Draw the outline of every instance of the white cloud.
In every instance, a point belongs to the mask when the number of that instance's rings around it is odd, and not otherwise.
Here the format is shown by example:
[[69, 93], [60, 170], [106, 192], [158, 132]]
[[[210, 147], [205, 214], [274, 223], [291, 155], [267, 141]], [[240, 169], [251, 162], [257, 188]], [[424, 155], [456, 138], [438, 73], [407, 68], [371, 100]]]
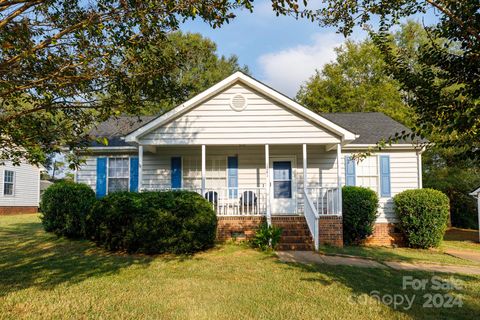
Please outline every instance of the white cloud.
[[312, 36], [312, 43], [307, 45], [300, 45], [261, 55], [257, 62], [262, 75], [262, 80], [267, 84], [287, 95], [291, 97], [295, 96], [301, 84], [314, 74], [315, 69], [321, 69], [323, 65], [335, 59], [334, 48], [339, 46], [345, 41], [342, 36], [329, 31], [328, 33], [317, 33]]

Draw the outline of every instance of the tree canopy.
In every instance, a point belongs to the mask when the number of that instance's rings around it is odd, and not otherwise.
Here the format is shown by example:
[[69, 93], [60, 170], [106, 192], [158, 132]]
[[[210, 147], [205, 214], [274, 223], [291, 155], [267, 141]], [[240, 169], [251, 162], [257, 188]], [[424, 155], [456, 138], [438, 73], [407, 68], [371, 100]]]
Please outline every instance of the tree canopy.
[[316, 112], [365, 112], [380, 111], [405, 124], [409, 125], [412, 121], [412, 112], [405, 102], [400, 91], [400, 84], [386, 73], [386, 65], [379, 50], [370, 39], [362, 42], [345, 41], [345, 44], [335, 49], [337, 55], [336, 61], [326, 64], [322, 70], [318, 70], [300, 89], [296, 98], [303, 105]]
[[[227, 57], [217, 55], [217, 45], [211, 40], [197, 33], [182, 33], [180, 30], [167, 35], [169, 50], [172, 54], [183, 57], [181, 65], [171, 70], [169, 75], [176, 87], [180, 89], [175, 95], [155, 101], [150, 100], [143, 110], [141, 110], [141, 114], [153, 115], [164, 112], [182, 103], [227, 77], [236, 71], [241, 71], [248, 74], [249, 70], [247, 66], [241, 66], [238, 61], [238, 57], [234, 55]], [[144, 63], [148, 66], [149, 60], [139, 62]], [[152, 77], [152, 81], [156, 81], [156, 77]], [[165, 43], [159, 44], [165, 47]]]
[[[173, 47], [168, 45], [167, 34], [178, 29], [181, 23], [187, 19], [200, 18], [213, 27], [220, 27], [235, 17], [234, 11], [241, 8], [253, 11], [253, 0], [198, 1], [184, 0], [91, 0], [0, 0], [0, 146], [0, 161], [11, 160], [15, 163], [25, 159], [34, 164], [45, 161], [46, 154], [57, 151], [64, 145], [72, 151], [69, 161], [74, 165], [78, 164], [78, 151], [85, 147], [89, 139], [88, 133], [93, 124], [119, 114], [138, 114], [154, 102], [186, 94], [178, 81], [178, 67], [189, 59], [182, 54], [172, 54]], [[278, 14], [315, 19], [316, 12], [306, 9], [299, 0], [271, 0], [272, 10]]]
[[[346, 35], [351, 33], [355, 25], [364, 25], [374, 17], [379, 19], [380, 30], [369, 29], [373, 40], [383, 55], [390, 74], [399, 82], [401, 89], [409, 95], [409, 104], [415, 112], [414, 134], [428, 137], [438, 146], [455, 148], [465, 158], [480, 159], [480, 2], [476, 0], [427, 0], [423, 1], [407, 0], [349, 0], [345, 1], [325, 0], [326, 6], [321, 11], [321, 22], [326, 25], [335, 26]], [[404, 55], [394, 44], [389, 32], [390, 27], [402, 18], [425, 12], [432, 9], [440, 21], [436, 25], [425, 27], [429, 40], [418, 48], [418, 64], [412, 68], [410, 57]]]

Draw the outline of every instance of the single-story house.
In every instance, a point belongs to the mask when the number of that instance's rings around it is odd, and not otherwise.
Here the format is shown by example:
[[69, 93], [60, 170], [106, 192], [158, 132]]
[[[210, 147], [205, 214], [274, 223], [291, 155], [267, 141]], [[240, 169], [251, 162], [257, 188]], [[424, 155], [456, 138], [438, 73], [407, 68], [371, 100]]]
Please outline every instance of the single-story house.
[[23, 162], [17, 166], [13, 165], [10, 161], [6, 161], [3, 165], [0, 165], [0, 180], [1, 184], [0, 189], [0, 215], [22, 213], [33, 213], [38, 212], [38, 210], [40, 199], [40, 173], [44, 168], [31, 165], [26, 162]]
[[469, 194], [477, 198], [477, 213], [478, 217], [479, 231], [479, 243], [480, 241], [480, 187], [478, 188]]
[[375, 244], [392, 244], [397, 238], [395, 226], [396, 219], [392, 206], [392, 197], [405, 189], [422, 188], [421, 159], [422, 149], [411, 142], [403, 141], [386, 148], [358, 162], [352, 159], [353, 154], [367, 150], [380, 140], [409, 129], [381, 113], [336, 113], [316, 114], [275, 90], [243, 73], [237, 72], [165, 114], [155, 117], [121, 117], [99, 124], [92, 135], [109, 139], [109, 145], [92, 144], [86, 157], [86, 163], [76, 170], [75, 178], [77, 182], [89, 184], [99, 197], [120, 190], [140, 191], [151, 190], [186, 189], [200, 193], [211, 202], [218, 216], [218, 239], [249, 236], [262, 221], [284, 227], [283, 248], [299, 249], [324, 243], [342, 246], [342, 185], [352, 185], [369, 187], [377, 192], [381, 200], [374, 236], [368, 241]]

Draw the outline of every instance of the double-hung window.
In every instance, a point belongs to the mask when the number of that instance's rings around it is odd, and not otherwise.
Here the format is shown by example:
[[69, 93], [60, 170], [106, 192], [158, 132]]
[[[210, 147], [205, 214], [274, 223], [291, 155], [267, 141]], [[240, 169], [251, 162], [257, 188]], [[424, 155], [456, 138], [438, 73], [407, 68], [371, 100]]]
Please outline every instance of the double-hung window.
[[378, 187], [378, 175], [377, 156], [370, 156], [357, 163], [356, 171], [356, 178], [358, 186], [366, 187], [378, 192], [379, 188]]
[[345, 157], [345, 184], [348, 185], [366, 187], [371, 189], [378, 193], [382, 197], [391, 197], [390, 158], [388, 155], [380, 155], [378, 156], [370, 156], [358, 162], [352, 159], [348, 156]]
[[120, 191], [129, 191], [129, 158], [108, 158], [108, 193]]
[[4, 171], [4, 175], [3, 194], [6, 195], [13, 195], [14, 193], [14, 171], [6, 170]]

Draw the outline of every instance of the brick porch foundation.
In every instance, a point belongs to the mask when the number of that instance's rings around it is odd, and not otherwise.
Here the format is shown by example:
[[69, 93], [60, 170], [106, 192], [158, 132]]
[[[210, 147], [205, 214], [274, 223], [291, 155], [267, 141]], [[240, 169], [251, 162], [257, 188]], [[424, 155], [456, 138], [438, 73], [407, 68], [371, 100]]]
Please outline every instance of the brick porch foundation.
[[374, 231], [372, 236], [368, 237], [365, 241], [365, 245], [379, 246], [404, 245], [405, 243], [402, 232], [396, 228], [395, 224], [391, 223], [376, 223], [374, 227]]
[[343, 247], [343, 220], [341, 216], [320, 216], [319, 223], [319, 239], [320, 245], [326, 244], [339, 247]]
[[0, 206], [0, 215], [5, 215], [24, 214], [37, 213], [38, 211], [38, 207], [34, 206]]
[[223, 217], [219, 216], [217, 219], [217, 240], [222, 241], [231, 240], [229, 239], [247, 240], [253, 237], [257, 228], [258, 228], [261, 223], [266, 221], [264, 217], [260, 216], [227, 216]]

